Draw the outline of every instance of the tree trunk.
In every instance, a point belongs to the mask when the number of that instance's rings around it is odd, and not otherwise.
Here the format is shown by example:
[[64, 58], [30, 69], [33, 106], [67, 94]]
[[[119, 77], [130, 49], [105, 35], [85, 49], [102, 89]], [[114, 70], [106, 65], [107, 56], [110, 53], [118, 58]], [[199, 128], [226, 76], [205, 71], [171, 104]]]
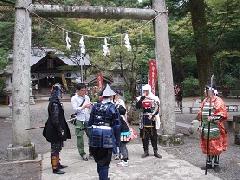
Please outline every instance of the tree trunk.
[[200, 84], [200, 90], [202, 97], [204, 94], [204, 88], [206, 84], [210, 82], [210, 78], [212, 70], [212, 56], [210, 52], [208, 38], [207, 27], [207, 23], [205, 13], [205, 5], [204, 0], [190, 0], [189, 3], [189, 8], [191, 13], [192, 19], [192, 24], [194, 33], [195, 43], [195, 47], [196, 55], [198, 70], [198, 77]]

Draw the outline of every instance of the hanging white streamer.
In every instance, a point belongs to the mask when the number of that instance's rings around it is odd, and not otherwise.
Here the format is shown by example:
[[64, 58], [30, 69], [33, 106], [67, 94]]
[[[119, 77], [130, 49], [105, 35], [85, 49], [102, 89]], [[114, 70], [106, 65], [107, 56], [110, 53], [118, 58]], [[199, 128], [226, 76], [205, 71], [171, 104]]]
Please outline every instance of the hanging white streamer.
[[110, 51], [108, 45], [111, 45], [107, 43], [107, 38], [104, 38], [103, 52], [103, 56], [105, 56], [110, 55]]
[[128, 34], [126, 33], [124, 38], [124, 42], [125, 46], [126, 47], [128, 51], [131, 51], [131, 47]]
[[68, 32], [66, 32], [66, 36], [65, 40], [67, 45], [66, 44], [66, 49], [69, 50], [71, 49], [71, 40], [68, 35]]
[[81, 54], [85, 54], [86, 50], [85, 49], [84, 36], [82, 36], [79, 42], [79, 46]]

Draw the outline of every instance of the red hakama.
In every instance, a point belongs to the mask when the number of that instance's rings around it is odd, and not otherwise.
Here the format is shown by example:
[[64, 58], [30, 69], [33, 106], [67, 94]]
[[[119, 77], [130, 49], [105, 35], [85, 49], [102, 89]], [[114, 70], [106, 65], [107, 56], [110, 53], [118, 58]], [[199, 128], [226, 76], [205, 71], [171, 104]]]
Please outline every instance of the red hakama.
[[[227, 119], [227, 112], [226, 107], [223, 101], [220, 97], [216, 96], [213, 96], [211, 99], [212, 102], [211, 103], [213, 107], [213, 115], [218, 115], [222, 116], [221, 120], [217, 121], [216, 122], [218, 127], [220, 131], [220, 136], [209, 140], [209, 151], [208, 155], [219, 155], [223, 152], [221, 151], [226, 151], [227, 147], [227, 133], [225, 128], [224, 127], [224, 121], [228, 120]], [[201, 135], [201, 139], [200, 143], [202, 151], [205, 154], [207, 154], [207, 139], [202, 136]], [[210, 98], [205, 98], [202, 103], [201, 106], [200, 112], [198, 113], [198, 117], [200, 117], [201, 113], [205, 103], [210, 101]]]

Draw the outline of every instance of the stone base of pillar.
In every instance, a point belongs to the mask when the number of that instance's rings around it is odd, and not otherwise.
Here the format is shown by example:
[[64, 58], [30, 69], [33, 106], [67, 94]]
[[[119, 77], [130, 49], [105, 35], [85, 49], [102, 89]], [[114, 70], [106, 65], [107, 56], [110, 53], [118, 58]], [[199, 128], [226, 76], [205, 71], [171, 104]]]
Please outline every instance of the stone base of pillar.
[[164, 135], [162, 134], [158, 135], [158, 141], [160, 145], [170, 147], [168, 146], [173, 146], [185, 144], [184, 143], [183, 137], [184, 135], [180, 133], [179, 134], [171, 135]]
[[41, 180], [42, 164], [42, 157], [43, 156], [39, 155], [38, 156], [36, 159], [32, 160], [27, 160], [15, 161], [0, 163], [1, 171], [0, 175], [0, 179], [10, 180], [14, 179], [23, 180], [28, 179]]
[[7, 151], [7, 156], [9, 161], [13, 161], [26, 160], [31, 160], [35, 159], [36, 156], [35, 151], [35, 144], [31, 143], [32, 144], [28, 144], [30, 145], [25, 147], [23, 146], [16, 146], [16, 147], [11, 144], [8, 146]]

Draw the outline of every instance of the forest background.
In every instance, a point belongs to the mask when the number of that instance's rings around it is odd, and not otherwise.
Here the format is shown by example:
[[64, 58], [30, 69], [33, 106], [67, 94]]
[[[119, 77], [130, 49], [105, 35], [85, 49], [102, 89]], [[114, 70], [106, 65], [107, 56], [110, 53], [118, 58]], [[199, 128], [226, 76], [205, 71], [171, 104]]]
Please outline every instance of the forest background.
[[[176, 84], [181, 84], [183, 88], [184, 96], [189, 96], [200, 95], [203, 87], [209, 80], [210, 74], [214, 73], [217, 87], [226, 93], [229, 89], [240, 90], [240, 5], [239, 0], [166, 0], [169, 17], [169, 34], [174, 82]], [[59, 26], [65, 29], [87, 35], [112, 37], [107, 39], [110, 46], [110, 55], [106, 57], [102, 55], [102, 51], [103, 39], [85, 37], [86, 52], [90, 55], [92, 65], [87, 75], [103, 72], [108, 76], [109, 70], [117, 65], [121, 68], [125, 83], [125, 95], [130, 98], [136, 95], [136, 85], [140, 83], [146, 83], [148, 71], [148, 60], [155, 58], [154, 48], [155, 44], [153, 25], [151, 21], [136, 20], [74, 19], [48, 18], [44, 19], [33, 15], [32, 24], [32, 47], [45, 47], [54, 48], [63, 51], [67, 56], [79, 50], [78, 43], [81, 36], [69, 32], [72, 42], [71, 52], [66, 50], [65, 33]], [[91, 5], [151, 8], [151, 0], [72, 0], [37, 0], [33, 3], [76, 5]], [[0, 70], [4, 69], [8, 62], [8, 54], [12, 49], [14, 26], [14, 14], [0, 14]], [[125, 32], [128, 32], [132, 49], [129, 53], [123, 43], [123, 38]], [[0, 5], [10, 5], [14, 6], [14, 0], [1, 0]], [[0, 79], [0, 94], [3, 94], [4, 83], [4, 79]]]

